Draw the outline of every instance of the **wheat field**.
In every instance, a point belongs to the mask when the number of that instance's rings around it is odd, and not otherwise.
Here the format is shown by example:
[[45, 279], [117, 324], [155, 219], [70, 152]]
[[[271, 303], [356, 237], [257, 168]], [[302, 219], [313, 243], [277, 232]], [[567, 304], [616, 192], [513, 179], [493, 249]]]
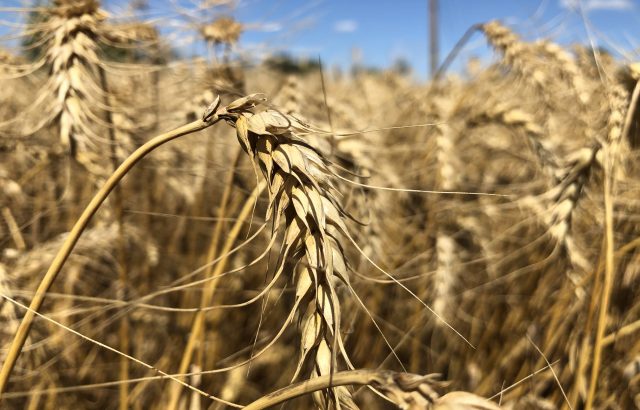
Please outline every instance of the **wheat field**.
[[0, 405], [9, 409], [394, 409], [483, 410], [492, 409], [640, 409], [640, 218], [638, 150], [640, 143], [640, 66], [586, 45], [560, 45], [546, 38], [524, 39], [515, 27], [496, 20], [474, 26], [472, 33], [491, 48], [491, 62], [464, 61], [462, 70], [442, 69], [431, 81], [419, 82], [399, 69], [334, 71], [314, 62], [271, 58], [248, 65], [238, 40], [250, 27], [219, 11], [225, 1], [201, 2], [210, 19], [191, 28], [208, 52], [191, 58], [176, 50], [189, 47], [164, 32], [161, 21], [107, 14], [98, 0], [53, 0], [28, 8], [2, 9], [23, 17], [0, 42]]

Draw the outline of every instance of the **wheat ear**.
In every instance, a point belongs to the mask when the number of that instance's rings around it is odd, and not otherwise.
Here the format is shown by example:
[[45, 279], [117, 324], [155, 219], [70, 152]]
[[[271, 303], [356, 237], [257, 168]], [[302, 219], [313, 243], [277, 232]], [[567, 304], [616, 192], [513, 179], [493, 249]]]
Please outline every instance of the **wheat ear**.
[[[347, 271], [341, 238], [349, 236], [345, 223], [346, 215], [339, 202], [332, 181], [333, 172], [328, 161], [320, 153], [298, 136], [297, 132], [309, 132], [311, 128], [294, 117], [271, 109], [256, 112], [256, 108], [264, 108], [267, 98], [260, 94], [254, 94], [232, 102], [218, 113], [236, 128], [238, 140], [250, 159], [256, 172], [260, 171], [266, 181], [269, 195], [267, 219], [273, 221], [274, 234], [282, 233], [282, 250], [276, 265], [276, 273], [287, 272], [296, 283], [295, 306], [302, 318], [301, 353], [294, 379], [300, 375], [306, 367], [310, 367], [309, 374], [311, 378], [327, 376], [339, 369], [338, 357], [349, 364], [340, 332], [340, 304], [335, 288], [338, 282], [348, 283]], [[323, 409], [339, 407], [357, 409], [348, 388], [340, 386], [313, 395], [317, 407]]]

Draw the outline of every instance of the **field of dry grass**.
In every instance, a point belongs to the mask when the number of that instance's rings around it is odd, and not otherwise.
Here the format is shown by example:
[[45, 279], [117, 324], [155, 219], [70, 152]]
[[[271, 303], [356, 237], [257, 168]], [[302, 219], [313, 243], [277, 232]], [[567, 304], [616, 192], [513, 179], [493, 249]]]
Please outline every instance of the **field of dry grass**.
[[640, 68], [584, 46], [563, 47], [546, 40], [523, 41], [514, 28], [493, 20], [476, 27], [496, 55], [492, 64], [480, 66], [471, 61], [464, 73], [444, 72], [431, 82], [418, 83], [396, 71], [340, 73], [307, 69], [288, 74], [269, 65], [246, 66], [233, 52], [244, 25], [222, 16], [197, 31], [217, 57], [188, 59], [169, 55], [170, 42], [155, 26], [141, 21], [124, 23], [102, 11], [98, 0], [54, 0], [28, 24], [16, 29], [16, 38], [31, 38], [20, 53], [0, 48], [0, 407], [9, 409], [260, 409], [274, 406], [292, 409], [640, 409], [640, 276], [640, 170], [636, 163], [640, 135], [638, 107]]

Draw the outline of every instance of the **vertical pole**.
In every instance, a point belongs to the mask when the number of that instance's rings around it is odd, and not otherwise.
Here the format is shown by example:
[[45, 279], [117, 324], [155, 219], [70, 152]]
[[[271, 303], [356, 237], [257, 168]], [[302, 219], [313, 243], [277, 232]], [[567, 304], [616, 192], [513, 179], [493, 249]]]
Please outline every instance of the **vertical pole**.
[[430, 75], [432, 78], [438, 69], [439, 59], [439, 49], [438, 26], [438, 0], [429, 0], [429, 53]]

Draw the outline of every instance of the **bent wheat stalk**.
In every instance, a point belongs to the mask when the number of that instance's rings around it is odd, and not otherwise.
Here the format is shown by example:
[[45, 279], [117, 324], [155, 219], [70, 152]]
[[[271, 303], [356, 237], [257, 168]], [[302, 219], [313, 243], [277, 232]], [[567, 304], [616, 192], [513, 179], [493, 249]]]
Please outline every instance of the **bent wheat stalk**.
[[202, 130], [219, 121], [219, 117], [210, 111], [215, 110], [221, 101], [217, 98], [203, 118], [158, 136], [147, 142], [131, 154], [114, 172], [95, 195], [76, 222], [39, 285], [30, 304], [29, 309], [23, 318], [11, 344], [5, 361], [0, 372], [0, 397], [5, 390], [11, 373], [28, 335], [37, 311], [41, 308], [46, 294], [52, 285], [77, 242], [93, 216], [111, 192], [125, 175], [145, 156], [160, 146], [179, 137]]
[[470, 408], [481, 410], [496, 410], [500, 407], [492, 402], [479, 396], [464, 392], [452, 392], [440, 397], [434, 389], [441, 384], [435, 375], [429, 375], [423, 376], [415, 374], [376, 370], [356, 370], [354, 371], [345, 371], [319, 377], [285, 387], [261, 398], [246, 406], [243, 410], [262, 410], [282, 403], [288, 400], [335, 386], [358, 385], [369, 385], [384, 393], [395, 404], [401, 409], [418, 410], [427, 409], [440, 410]]

